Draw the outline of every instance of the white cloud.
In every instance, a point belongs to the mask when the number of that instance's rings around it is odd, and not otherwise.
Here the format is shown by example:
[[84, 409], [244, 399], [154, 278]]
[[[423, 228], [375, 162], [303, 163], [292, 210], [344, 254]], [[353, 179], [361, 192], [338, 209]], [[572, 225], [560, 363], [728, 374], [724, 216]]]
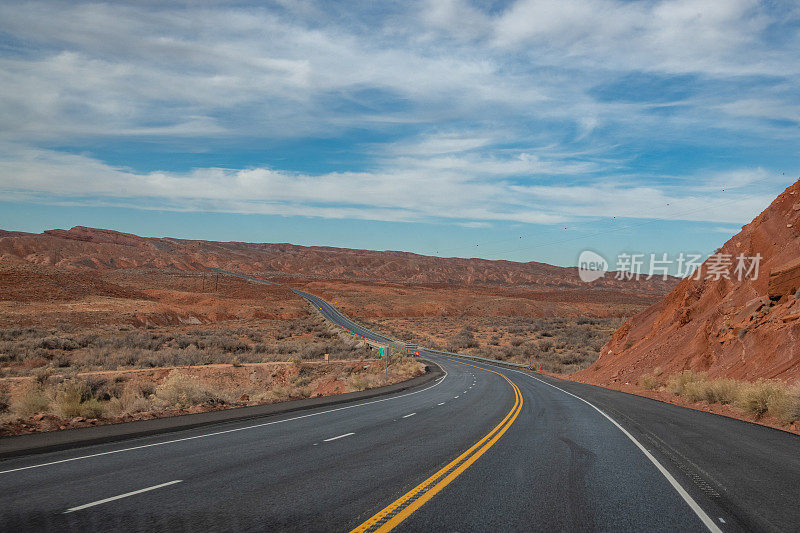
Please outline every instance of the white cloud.
[[[736, 145], [791, 141], [797, 132], [769, 122], [800, 121], [798, 9], [746, 0], [664, 0], [650, 3], [615, 0], [521, 0], [491, 13], [464, 0], [449, 0], [383, 6], [390, 14], [370, 13], [367, 21], [312, 2], [284, 2], [281, 8], [136, 3], [111, 4], [56, 2], [0, 4], [0, 27], [9, 42], [0, 53], [0, 184], [7, 198], [33, 195], [43, 201], [105, 202], [114, 205], [385, 220], [451, 220], [479, 226], [497, 221], [548, 223], [602, 216], [741, 222], [769, 202], [770, 193], [739, 190], [723, 192], [722, 187], [744, 188], [768, 177], [768, 163], [738, 164], [739, 169], [723, 173], [696, 168], [677, 176], [635, 170], [636, 151], [624, 148], [635, 138], [653, 147], [704, 144], [736, 152]], [[224, 138], [230, 144], [334, 136], [356, 130], [361, 136], [347, 147], [368, 160], [347, 171], [311, 174], [270, 167], [160, 172], [135, 171], [87, 156], [42, 147], [67, 144], [74, 152], [107, 139], [180, 142], [202, 150], [206, 139]], [[695, 90], [650, 102], [647, 94], [603, 99], [592, 92], [597, 86], [619, 84], [629, 73], [662, 77], [688, 73]], [[724, 209], [730, 199], [738, 209]]]
[[[183, 211], [216, 211], [395, 221], [453, 221], [469, 227], [483, 227], [491, 221], [551, 224], [574, 220], [603, 217], [708, 221], [734, 223], [751, 218], [770, 201], [769, 194], [735, 193], [708, 193], [704, 187], [697, 188], [624, 186], [612, 183], [598, 183], [594, 185], [519, 185], [492, 177], [486, 178], [482, 167], [466, 163], [455, 165], [459, 169], [411, 166], [402, 167], [403, 160], [388, 158], [385, 167], [375, 172], [338, 172], [313, 175], [262, 168], [240, 169], [203, 168], [184, 173], [153, 172], [143, 173], [113, 167], [85, 155], [70, 155], [54, 151], [6, 146], [0, 161], [0, 190], [23, 195], [47, 203], [70, 198], [78, 202], [167, 209]], [[747, 172], [732, 173], [732, 183]]]

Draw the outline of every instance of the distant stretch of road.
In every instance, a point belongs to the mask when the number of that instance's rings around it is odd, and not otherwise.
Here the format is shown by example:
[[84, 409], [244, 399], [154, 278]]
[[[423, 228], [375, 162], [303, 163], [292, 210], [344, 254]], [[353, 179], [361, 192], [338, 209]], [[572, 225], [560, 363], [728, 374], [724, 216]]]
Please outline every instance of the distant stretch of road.
[[[0, 523], [6, 531], [45, 530], [144, 530], [453, 531], [796, 531], [800, 520], [800, 438], [792, 434], [622, 393], [485, 364], [429, 354], [424, 356], [447, 372], [441, 379], [417, 389], [348, 404], [46, 454], [19, 457], [0, 462]], [[323, 300], [299, 291], [329, 319], [377, 342], [389, 339], [359, 326]]]

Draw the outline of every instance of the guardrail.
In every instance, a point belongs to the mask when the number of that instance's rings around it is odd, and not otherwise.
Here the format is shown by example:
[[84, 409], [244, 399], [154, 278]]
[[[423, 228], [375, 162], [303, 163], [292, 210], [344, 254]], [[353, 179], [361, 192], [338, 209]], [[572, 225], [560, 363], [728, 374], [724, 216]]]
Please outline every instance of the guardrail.
[[[371, 346], [376, 347], [404, 344], [401, 341], [376, 333], [356, 322], [326, 301], [319, 297], [290, 287], [292, 292], [306, 299], [325, 319], [346, 330], [351, 334], [359, 337]], [[531, 369], [529, 365], [504, 361], [488, 358], [419, 347], [419, 351], [468, 359], [494, 364], [518, 368]], [[314, 301], [325, 302], [331, 311], [340, 317], [344, 322], [348, 322], [357, 328], [372, 335], [372, 339], [353, 330], [345, 324], [337, 323], [325, 314], [320, 304]], [[210, 270], [243, 278], [258, 282], [275, 285], [279, 284], [248, 275], [226, 271], [209, 266]]]
[[502, 365], [517, 368], [521, 368], [530, 369], [529, 365], [504, 361], [483, 357], [456, 353], [426, 348], [421, 348], [421, 351], [442, 355], [452, 356], [494, 364]]

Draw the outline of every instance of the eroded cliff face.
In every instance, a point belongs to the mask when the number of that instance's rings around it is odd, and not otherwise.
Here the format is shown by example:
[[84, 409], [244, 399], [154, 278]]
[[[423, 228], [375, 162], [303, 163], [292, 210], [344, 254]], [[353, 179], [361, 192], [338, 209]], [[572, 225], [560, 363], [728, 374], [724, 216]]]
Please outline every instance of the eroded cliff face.
[[[776, 378], [793, 380], [800, 377], [800, 293], [800, 180], [789, 187], [764, 211], [721, 247], [718, 253], [731, 259], [730, 276], [716, 279], [709, 260], [702, 265], [699, 279], [684, 279], [662, 300], [627, 321], [613, 336], [594, 365], [578, 374], [577, 378], [599, 384], [633, 380], [657, 368], [667, 374], [688, 369], [707, 372], [710, 377], [732, 377], [741, 379]], [[734, 270], [740, 253], [749, 258], [761, 255], [758, 276], [744, 275], [740, 281]]]

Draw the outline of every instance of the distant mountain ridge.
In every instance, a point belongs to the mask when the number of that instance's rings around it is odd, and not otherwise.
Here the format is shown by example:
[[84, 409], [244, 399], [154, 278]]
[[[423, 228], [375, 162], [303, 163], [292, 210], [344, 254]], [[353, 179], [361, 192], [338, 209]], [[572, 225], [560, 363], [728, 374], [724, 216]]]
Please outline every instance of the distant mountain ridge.
[[398, 283], [480, 285], [551, 290], [611, 290], [645, 294], [665, 294], [679, 281], [674, 278], [663, 280], [659, 277], [648, 280], [617, 280], [611, 275], [589, 284], [580, 281], [576, 267], [560, 267], [538, 262], [521, 263], [512, 261], [434, 257], [399, 251], [374, 251], [316, 246], [309, 247], [287, 244], [228, 242], [146, 237], [110, 230], [78, 226], [68, 230], [54, 229], [38, 234], [0, 230], [0, 263], [45, 265], [84, 270], [98, 270], [140, 268], [175, 269], [187, 271], [200, 271], [210, 267], [275, 277], [293, 277], [394, 282]]

